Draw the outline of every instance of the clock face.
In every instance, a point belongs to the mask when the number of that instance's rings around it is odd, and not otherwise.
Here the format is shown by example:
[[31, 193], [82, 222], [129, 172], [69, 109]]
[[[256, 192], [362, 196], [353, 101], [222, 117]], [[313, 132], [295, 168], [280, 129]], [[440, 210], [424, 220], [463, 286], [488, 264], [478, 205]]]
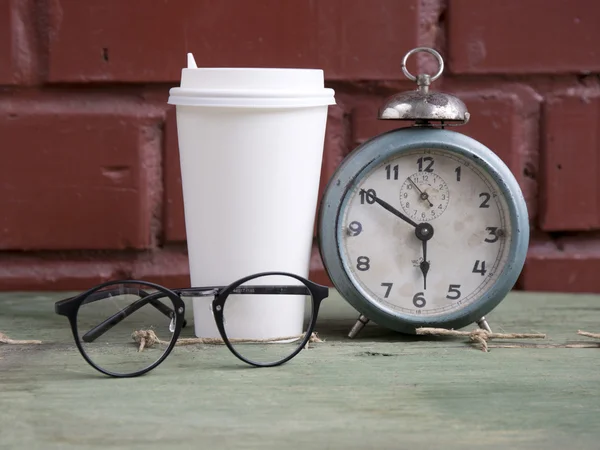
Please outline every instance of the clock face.
[[[508, 204], [496, 182], [473, 159], [448, 151], [436, 149], [419, 149], [401, 153], [388, 159], [363, 176], [357, 185], [348, 192], [340, 213], [339, 251], [346, 270], [355, 286], [372, 302], [394, 314], [429, 316], [438, 316], [460, 309], [480, 299], [499, 277], [506, 264], [513, 235]], [[423, 242], [426, 246], [424, 259]]]

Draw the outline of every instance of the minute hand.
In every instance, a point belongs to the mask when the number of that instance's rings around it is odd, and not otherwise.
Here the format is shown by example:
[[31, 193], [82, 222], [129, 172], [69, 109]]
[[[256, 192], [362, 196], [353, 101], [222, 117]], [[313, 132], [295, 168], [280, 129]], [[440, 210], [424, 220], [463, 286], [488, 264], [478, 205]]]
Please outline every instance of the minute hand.
[[373, 194], [367, 192], [362, 189], [360, 191], [365, 193], [363, 194], [371, 198], [385, 209], [400, 218], [414, 227], [417, 227], [417, 223], [412, 220], [408, 217], [396, 209], [386, 202], [380, 199]]

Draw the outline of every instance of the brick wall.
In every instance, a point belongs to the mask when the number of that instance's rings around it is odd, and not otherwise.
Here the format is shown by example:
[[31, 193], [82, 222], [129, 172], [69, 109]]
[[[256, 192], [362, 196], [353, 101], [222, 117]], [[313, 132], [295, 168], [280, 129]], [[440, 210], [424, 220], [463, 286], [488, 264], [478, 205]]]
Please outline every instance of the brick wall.
[[[328, 86], [335, 89], [338, 105], [330, 109], [322, 175], [322, 188], [342, 158], [365, 139], [398, 124], [376, 121], [376, 110], [387, 95], [414, 87], [401, 75], [401, 58], [411, 48], [422, 45], [436, 47], [446, 59], [446, 71], [433, 88], [456, 94], [466, 102], [473, 120], [460, 130], [492, 148], [513, 170], [526, 195], [533, 232], [529, 256], [519, 284], [521, 289], [600, 292], [600, 87], [600, 3], [596, 0], [169, 0], [0, 0], [0, 244], [0, 289], [82, 289], [102, 280], [119, 277], [138, 277], [174, 286], [188, 285], [187, 264], [175, 118], [172, 107], [166, 104], [169, 88], [177, 85], [186, 52], [193, 52], [198, 63], [205, 66], [251, 66], [318, 67], [324, 69]], [[311, 277], [317, 281], [328, 282], [315, 247]], [[431, 59], [423, 54], [410, 70], [435, 70]]]

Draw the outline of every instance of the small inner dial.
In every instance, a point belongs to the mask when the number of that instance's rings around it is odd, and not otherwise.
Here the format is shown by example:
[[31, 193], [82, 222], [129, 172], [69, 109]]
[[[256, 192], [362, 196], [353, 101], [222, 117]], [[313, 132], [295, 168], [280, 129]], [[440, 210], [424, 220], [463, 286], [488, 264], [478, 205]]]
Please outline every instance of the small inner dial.
[[448, 185], [437, 173], [417, 172], [408, 176], [402, 185], [400, 192], [400, 204], [404, 212], [410, 217], [415, 220], [422, 221], [430, 221], [440, 216], [446, 209], [448, 205], [450, 196]]

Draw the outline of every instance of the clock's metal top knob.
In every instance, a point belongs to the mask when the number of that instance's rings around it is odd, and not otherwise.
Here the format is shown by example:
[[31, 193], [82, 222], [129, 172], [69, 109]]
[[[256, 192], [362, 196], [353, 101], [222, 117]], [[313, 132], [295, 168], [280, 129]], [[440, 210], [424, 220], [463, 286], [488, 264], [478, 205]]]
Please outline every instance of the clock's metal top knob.
[[[380, 110], [379, 119], [398, 120], [414, 120], [416, 125], [430, 125], [430, 121], [439, 121], [443, 125], [463, 125], [469, 121], [470, 116], [464, 103], [456, 97], [449, 94], [429, 91], [429, 85], [443, 73], [444, 63], [440, 54], [433, 49], [426, 47], [418, 47], [408, 52], [405, 56], [402, 63], [402, 69], [407, 78], [416, 82], [418, 86], [417, 90], [398, 93], [387, 100], [385, 104]], [[439, 64], [439, 71], [434, 75], [420, 74], [415, 77], [407, 70], [406, 65], [409, 56], [420, 51], [427, 52], [435, 56]]]

